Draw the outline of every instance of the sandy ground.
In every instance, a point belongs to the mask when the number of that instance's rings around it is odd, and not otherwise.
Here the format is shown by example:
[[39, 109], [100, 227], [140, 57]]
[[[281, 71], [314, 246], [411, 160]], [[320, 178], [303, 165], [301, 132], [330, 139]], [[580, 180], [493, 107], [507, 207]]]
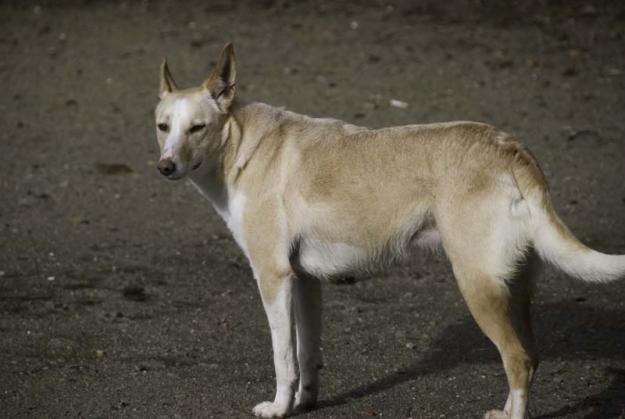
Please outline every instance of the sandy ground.
[[[492, 123], [522, 139], [543, 164], [559, 213], [582, 240], [602, 251], [625, 254], [625, 2], [533, 1], [506, 8], [493, 1], [311, 3], [266, 0], [235, 3], [205, 0], [188, 2], [184, 9], [164, 1], [1, 2], [0, 7], [0, 203], [0, 416], [10, 418], [208, 417], [225, 418], [249, 417], [253, 404], [272, 397], [274, 384], [269, 331], [247, 263], [215, 213], [187, 182], [164, 182], [154, 169], [158, 154], [152, 118], [161, 57], [166, 54], [179, 84], [199, 84], [225, 41], [234, 41], [238, 57], [239, 91], [243, 96], [317, 116], [332, 116], [369, 126], [466, 119]], [[496, 350], [480, 332], [467, 311], [443, 255], [419, 254], [405, 266], [355, 284], [325, 284], [322, 391], [319, 408], [300, 417], [469, 418], [503, 405], [507, 388]], [[542, 361], [533, 389], [532, 413], [541, 418], [625, 418], [625, 282], [595, 287], [550, 272], [538, 283], [534, 315]], [[388, 105], [391, 98], [408, 103], [405, 110]]]

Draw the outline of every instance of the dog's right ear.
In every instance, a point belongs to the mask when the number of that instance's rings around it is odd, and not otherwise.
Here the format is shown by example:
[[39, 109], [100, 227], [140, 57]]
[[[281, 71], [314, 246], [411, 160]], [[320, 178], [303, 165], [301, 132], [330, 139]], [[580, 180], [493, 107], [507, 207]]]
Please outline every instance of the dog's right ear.
[[171, 93], [178, 89], [175, 82], [168, 67], [167, 60], [164, 56], [161, 66], [160, 77], [160, 93], [159, 95], [162, 100], [167, 94]]
[[235, 96], [236, 69], [235, 64], [234, 49], [232, 43], [227, 43], [223, 49], [218, 63], [209, 77], [202, 85], [210, 94], [215, 101], [222, 112], [227, 112]]

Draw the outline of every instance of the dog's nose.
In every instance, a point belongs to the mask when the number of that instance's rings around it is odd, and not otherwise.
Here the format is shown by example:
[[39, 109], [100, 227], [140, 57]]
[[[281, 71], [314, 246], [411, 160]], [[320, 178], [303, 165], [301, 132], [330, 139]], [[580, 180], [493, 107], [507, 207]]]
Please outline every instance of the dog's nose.
[[176, 168], [175, 164], [170, 158], [167, 158], [160, 160], [157, 166], [159, 171], [162, 175], [167, 176], [175, 172]]

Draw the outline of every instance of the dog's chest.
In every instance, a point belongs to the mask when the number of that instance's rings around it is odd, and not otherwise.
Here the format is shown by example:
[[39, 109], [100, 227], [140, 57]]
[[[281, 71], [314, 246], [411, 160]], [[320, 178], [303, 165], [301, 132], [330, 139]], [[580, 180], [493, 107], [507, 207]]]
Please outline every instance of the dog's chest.
[[228, 202], [228, 210], [226, 214], [219, 213], [226, 223], [236, 242], [246, 255], [248, 257], [248, 253], [244, 238], [243, 216], [247, 199], [244, 193], [233, 191], [232, 195]]
[[226, 190], [225, 187], [221, 187], [217, 186], [211, 182], [193, 179], [193, 183], [200, 192], [203, 195], [208, 199], [226, 224], [236, 242], [248, 257], [247, 247], [245, 243], [243, 231], [243, 218], [247, 199], [244, 193], [231, 189]]

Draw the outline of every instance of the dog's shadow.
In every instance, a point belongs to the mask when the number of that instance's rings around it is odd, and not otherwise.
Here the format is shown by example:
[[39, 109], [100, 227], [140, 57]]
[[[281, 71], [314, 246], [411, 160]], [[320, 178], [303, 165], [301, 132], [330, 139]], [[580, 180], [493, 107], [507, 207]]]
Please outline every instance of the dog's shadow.
[[[535, 305], [534, 325], [541, 360], [571, 360], [590, 359], [625, 360], [625, 351], [618, 344], [625, 341], [625, 327], [622, 321], [625, 317], [625, 311], [610, 309], [599, 309], [583, 305], [583, 300], [542, 305]], [[468, 314], [461, 323], [455, 323], [444, 329], [422, 358], [410, 365], [371, 383], [348, 390], [318, 403], [319, 409], [339, 405], [374, 394], [383, 392], [403, 383], [415, 380], [427, 375], [444, 371], [462, 363], [474, 364], [479, 363], [499, 363], [500, 359], [492, 344], [484, 337]], [[608, 368], [605, 372], [612, 378], [610, 385], [597, 394], [589, 395], [582, 400], [539, 417], [541, 418], [555, 418], [584, 413], [586, 418], [605, 417], [620, 417], [625, 411], [625, 369]]]

